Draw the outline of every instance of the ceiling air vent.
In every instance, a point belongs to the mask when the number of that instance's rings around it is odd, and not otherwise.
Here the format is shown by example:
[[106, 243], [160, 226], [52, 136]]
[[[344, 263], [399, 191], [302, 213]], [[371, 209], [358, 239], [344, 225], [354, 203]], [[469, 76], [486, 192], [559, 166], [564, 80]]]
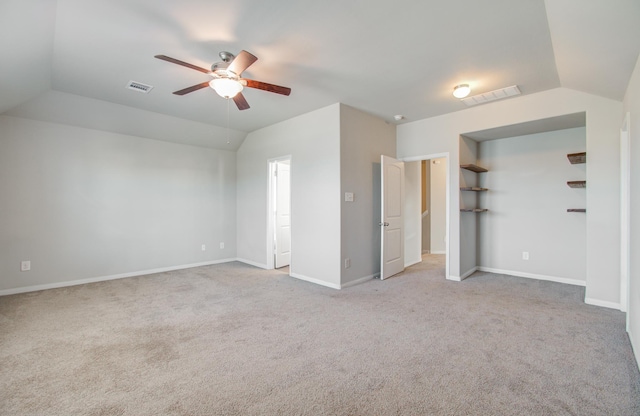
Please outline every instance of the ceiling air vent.
[[517, 85], [508, 87], [473, 96], [467, 97], [460, 100], [468, 106], [472, 106], [486, 103], [488, 102], [502, 99], [518, 95], [522, 94], [521, 93]]
[[127, 83], [127, 88], [143, 93], [147, 93], [154, 87], [152, 86], [133, 81], [129, 81], [128, 85]]

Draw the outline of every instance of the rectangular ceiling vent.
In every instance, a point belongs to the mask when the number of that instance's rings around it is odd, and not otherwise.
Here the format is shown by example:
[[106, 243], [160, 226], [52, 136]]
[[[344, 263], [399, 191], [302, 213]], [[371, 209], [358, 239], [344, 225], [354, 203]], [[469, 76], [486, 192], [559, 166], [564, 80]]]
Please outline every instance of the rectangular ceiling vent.
[[498, 100], [514, 96], [520, 95], [521, 93], [517, 85], [512, 86], [468, 97], [460, 100], [468, 106], [473, 106], [486, 103], [492, 101]]
[[128, 85], [127, 83], [127, 88], [143, 93], [147, 93], [154, 87], [152, 86], [133, 81], [129, 81]]

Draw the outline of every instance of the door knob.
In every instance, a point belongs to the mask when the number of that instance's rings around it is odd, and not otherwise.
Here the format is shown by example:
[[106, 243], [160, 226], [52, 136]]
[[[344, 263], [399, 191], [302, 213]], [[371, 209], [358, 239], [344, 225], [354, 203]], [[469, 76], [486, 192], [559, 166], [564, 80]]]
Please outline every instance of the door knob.
[[389, 223], [385, 222], [381, 222], [380, 221], [379, 226], [389, 226]]

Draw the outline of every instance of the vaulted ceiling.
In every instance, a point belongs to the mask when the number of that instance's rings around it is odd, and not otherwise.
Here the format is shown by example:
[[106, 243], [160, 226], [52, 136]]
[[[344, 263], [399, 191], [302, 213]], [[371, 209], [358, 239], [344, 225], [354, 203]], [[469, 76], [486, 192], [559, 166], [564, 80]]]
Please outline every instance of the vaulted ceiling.
[[[469, 83], [475, 94], [517, 84], [524, 95], [563, 86], [621, 101], [640, 51], [640, 0], [394, 0], [206, 0], [3, 0], [0, 4], [0, 113], [22, 114], [47, 101], [52, 109], [59, 98], [51, 99], [51, 93], [65, 93], [220, 127], [227, 126], [227, 101], [208, 88], [180, 97], [171, 92], [208, 80], [209, 75], [153, 58], [160, 53], [206, 68], [219, 61], [218, 52], [247, 50], [260, 58], [242, 75], [293, 89], [289, 97], [247, 88], [243, 93], [252, 108], [239, 112], [231, 102], [229, 122], [233, 130], [248, 132], [340, 101], [394, 123], [393, 115], [405, 115], [405, 123], [467, 108], [450, 94], [456, 84]], [[154, 86], [150, 93], [142, 94], [125, 88], [130, 80]]]

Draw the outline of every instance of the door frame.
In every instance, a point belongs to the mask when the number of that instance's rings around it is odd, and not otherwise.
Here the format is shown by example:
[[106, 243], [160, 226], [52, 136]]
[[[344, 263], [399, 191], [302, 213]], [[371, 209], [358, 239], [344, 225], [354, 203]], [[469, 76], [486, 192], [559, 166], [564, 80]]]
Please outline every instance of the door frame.
[[[620, 130], [620, 157], [621, 175], [620, 210], [621, 219], [620, 223], [621, 227], [621, 255], [620, 259], [621, 263], [620, 286], [620, 310], [623, 312], [628, 312], [629, 298], [630, 258], [630, 199], [631, 193], [630, 156], [630, 115], [627, 111]], [[628, 313], [626, 325], [628, 331], [629, 327]]]
[[[278, 157], [267, 159], [267, 193], [267, 205], [266, 209], [267, 221], [266, 251], [267, 255], [267, 269], [275, 269], [275, 246], [274, 242], [275, 232], [275, 219], [273, 206], [275, 206], [275, 174], [277, 163], [280, 162], [289, 161], [291, 171], [293, 168], [292, 157], [290, 154]], [[292, 242], [291, 252], [290, 273], [291, 275], [293, 260], [293, 240]]]
[[446, 250], [445, 259], [445, 278], [449, 281], [450, 273], [450, 224], [451, 220], [450, 209], [450, 189], [451, 173], [450, 152], [444, 152], [442, 153], [438, 153], [401, 158], [398, 159], [404, 162], [413, 162], [427, 160], [431, 160], [441, 158], [445, 158], [447, 164], [445, 184], [446, 188], [445, 192], [446, 216], [445, 232], [446, 240], [445, 246]]

